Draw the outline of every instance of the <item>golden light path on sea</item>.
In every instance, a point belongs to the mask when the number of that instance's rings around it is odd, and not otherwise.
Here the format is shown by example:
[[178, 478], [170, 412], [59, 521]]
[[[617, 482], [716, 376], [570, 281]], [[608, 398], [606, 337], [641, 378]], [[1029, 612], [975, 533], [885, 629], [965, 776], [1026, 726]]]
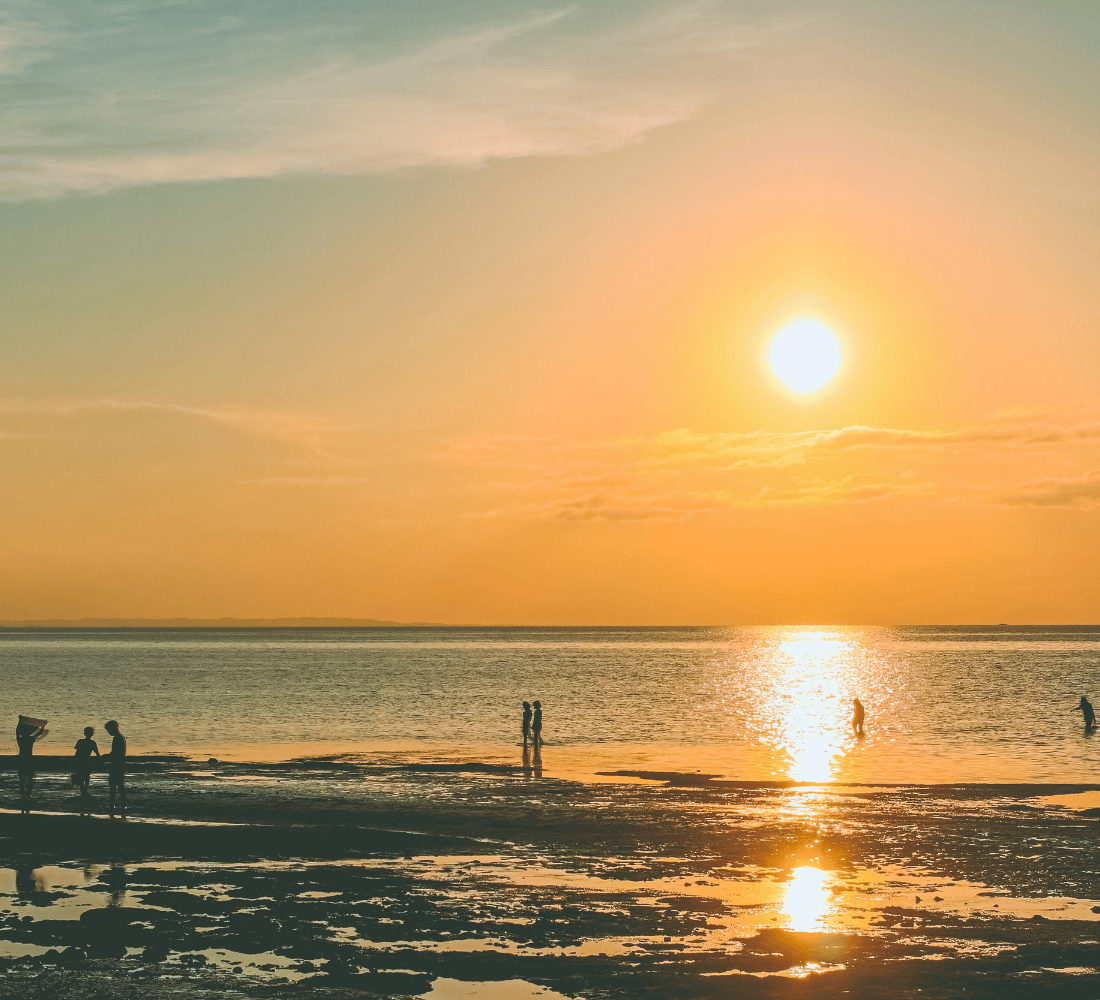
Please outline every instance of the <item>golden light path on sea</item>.
[[834, 711], [821, 711], [822, 706], [848, 702], [851, 681], [847, 662], [852, 651], [852, 641], [824, 632], [798, 634], [779, 642], [775, 657], [776, 669], [782, 671], [779, 692], [763, 710], [770, 716], [771, 730], [778, 735], [781, 748], [789, 760], [787, 777], [796, 781], [830, 781], [835, 779], [834, 764], [845, 753], [851, 738], [846, 728], [846, 716]]

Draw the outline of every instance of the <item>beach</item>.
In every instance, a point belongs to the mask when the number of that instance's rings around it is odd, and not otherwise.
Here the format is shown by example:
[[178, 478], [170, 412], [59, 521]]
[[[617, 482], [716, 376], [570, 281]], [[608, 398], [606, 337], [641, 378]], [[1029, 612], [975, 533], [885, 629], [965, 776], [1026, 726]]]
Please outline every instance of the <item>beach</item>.
[[256, 764], [167, 760], [135, 762], [127, 820], [104, 818], [104, 780], [93, 778], [94, 812], [83, 819], [65, 774], [39, 773], [35, 815], [15, 815], [14, 777], [5, 775], [0, 830], [0, 968], [8, 990], [28, 996], [117, 996], [279, 995], [521, 998], [571, 996], [914, 996], [1095, 996], [1100, 983], [1100, 875], [1094, 859], [1100, 826], [1100, 784], [850, 786], [732, 781], [696, 773], [632, 772], [584, 782], [478, 760], [409, 760], [393, 754]]
[[[49, 721], [34, 758], [37, 775], [31, 816], [20, 816], [14, 756], [0, 756], [0, 972], [6, 992], [33, 997], [308, 996], [510, 1000], [604, 997], [1097, 996], [1100, 992], [1099, 744], [1071, 709], [1099, 678], [1100, 630], [987, 628], [917, 629], [219, 629], [91, 629], [0, 632], [8, 709]], [[118, 718], [129, 743], [127, 819], [109, 819], [106, 762], [94, 759], [89, 803], [71, 785], [73, 742], [89, 723], [107, 751], [102, 719]], [[542, 699], [545, 746], [521, 745], [520, 705]], [[852, 696], [868, 708], [864, 734], [852, 732]]]

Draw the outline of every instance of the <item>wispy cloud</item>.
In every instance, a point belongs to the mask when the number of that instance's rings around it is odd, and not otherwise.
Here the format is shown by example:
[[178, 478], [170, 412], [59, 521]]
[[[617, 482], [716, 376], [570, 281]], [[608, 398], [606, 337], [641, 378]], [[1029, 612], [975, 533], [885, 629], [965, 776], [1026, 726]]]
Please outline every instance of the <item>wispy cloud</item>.
[[645, 0], [626, 5], [546, 3], [521, 0], [493, 5], [443, 5], [413, 0], [398, 5], [268, 0], [223, 7], [202, 3], [71, 4], [61, 7], [18, 0], [0, 16], [0, 129], [6, 139], [0, 159], [0, 199], [48, 198], [69, 191], [98, 192], [129, 185], [305, 173], [354, 174], [433, 165], [471, 165], [502, 157], [587, 154], [633, 142], [651, 129], [692, 116], [713, 89], [713, 72], [762, 36], [738, 4], [724, 0], [697, 0], [673, 6]]
[[840, 428], [785, 432], [705, 432], [683, 429], [600, 440], [505, 435], [452, 442], [440, 457], [447, 461], [483, 469], [493, 493], [510, 503], [493, 505], [494, 515], [570, 521], [681, 520], [723, 508], [786, 507], [868, 503], [887, 500], [1008, 502], [1050, 506], [1081, 505], [1100, 495], [1100, 479], [1037, 482], [1010, 492], [1004, 481], [1006, 467], [1014, 472], [1095, 459], [1100, 442], [1100, 422], [1061, 423], [1043, 413], [1002, 413], [972, 425], [913, 429], [853, 425]]
[[932, 483], [912, 481], [911, 476], [890, 482], [853, 473], [838, 479], [827, 479], [819, 478], [806, 482], [800, 482], [786, 488], [771, 486], [763, 487], [751, 500], [736, 502], [732, 505], [741, 506], [778, 506], [823, 505], [849, 503], [866, 503], [900, 497], [933, 497], [939, 492]]
[[996, 498], [996, 502], [1009, 505], [1072, 508], [1089, 507], [1100, 504], [1100, 469], [1094, 469], [1079, 477], [1064, 479], [1050, 478], [1018, 485], [1011, 491]]
[[606, 521], [679, 521], [730, 505], [719, 495], [695, 494], [687, 493], [650, 496], [628, 493], [617, 495], [595, 493], [575, 498], [553, 500], [546, 504], [532, 507], [529, 512], [538, 519], [581, 522]]
[[560, 434], [505, 433], [436, 444], [423, 439], [396, 446], [382, 430], [314, 414], [232, 403], [196, 405], [182, 402], [107, 398], [0, 399], [0, 442], [7, 448], [71, 448], [77, 440], [81, 454], [121, 455], [116, 444], [134, 440], [179, 441], [208, 440], [178, 433], [187, 424], [203, 427], [237, 443], [213, 445], [219, 455], [236, 456], [217, 473], [230, 481], [275, 490], [405, 489], [396, 483], [430, 483], [444, 511], [473, 520], [520, 520], [565, 523], [677, 522], [732, 509], [789, 508], [895, 502], [960, 502], [1062, 509], [1100, 506], [1100, 424], [1085, 410], [1072, 421], [1041, 413], [997, 414], [971, 425], [931, 428], [848, 427], [799, 431], [706, 432], [683, 429], [600, 439], [576, 439]]
[[0, 416], [7, 417], [10, 422], [33, 423], [36, 430], [32, 434], [24, 430], [0, 430], [1, 437], [42, 436], [43, 431], [62, 426], [67, 421], [114, 415], [145, 415], [195, 421], [231, 430], [250, 436], [297, 444], [329, 460], [354, 462], [359, 460], [331, 452], [331, 443], [354, 428], [346, 424], [300, 412], [271, 410], [239, 404], [200, 406], [172, 402], [102, 398], [27, 399], [20, 398], [0, 398]]
[[590, 441], [572, 441], [558, 437], [537, 438], [504, 435], [451, 442], [446, 451], [454, 460], [501, 467], [542, 456], [543, 461], [572, 476], [585, 468], [630, 467], [635, 473], [648, 472], [656, 474], [694, 467], [734, 471], [739, 469], [778, 468], [804, 464], [833, 455], [861, 451], [890, 451], [908, 453], [939, 453], [997, 446], [1014, 449], [1039, 450], [1070, 444], [1100, 441], [1100, 422], [1061, 425], [1048, 420], [1004, 414], [973, 425], [951, 428], [910, 429], [852, 425], [840, 428], [786, 432], [702, 432], [683, 428], [642, 435]]

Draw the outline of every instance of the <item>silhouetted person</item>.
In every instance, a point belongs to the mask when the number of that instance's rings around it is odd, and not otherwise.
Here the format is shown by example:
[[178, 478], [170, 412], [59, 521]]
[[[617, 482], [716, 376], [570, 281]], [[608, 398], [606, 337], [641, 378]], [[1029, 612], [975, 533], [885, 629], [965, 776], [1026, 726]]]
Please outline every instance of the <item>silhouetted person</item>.
[[864, 731], [863, 727], [864, 725], [865, 711], [863, 706], [858, 698], [853, 698], [853, 711], [852, 724], [853, 732], [858, 735], [863, 735]]
[[43, 726], [37, 726], [23, 721], [24, 717], [20, 716], [16, 731], [16, 737], [18, 748], [17, 770], [21, 802], [21, 813], [28, 814], [34, 781], [33, 748], [35, 742], [45, 731]]
[[523, 704], [522, 725], [522, 732], [523, 744], [526, 748], [530, 733], [532, 718], [532, 710], [530, 704], [524, 700]]
[[540, 701], [534, 701], [534, 710], [532, 724], [532, 730], [534, 745], [536, 752], [541, 743], [542, 719], [542, 710]]
[[1085, 730], [1087, 734], [1095, 729], [1095, 714], [1094, 709], [1086, 696], [1082, 695], [1078, 706], [1073, 711], [1081, 710], [1083, 714]]
[[125, 768], [127, 747], [125, 738], [121, 732], [117, 721], [112, 720], [105, 723], [105, 729], [112, 737], [112, 749], [107, 758], [109, 767], [109, 782], [110, 792], [109, 813], [113, 818], [115, 811], [116, 791], [120, 800], [121, 814], [125, 818], [126, 808]]
[[75, 744], [76, 773], [82, 799], [89, 797], [89, 786], [91, 770], [91, 755], [100, 756], [98, 746], [92, 738], [95, 730], [89, 726], [84, 729], [84, 737]]

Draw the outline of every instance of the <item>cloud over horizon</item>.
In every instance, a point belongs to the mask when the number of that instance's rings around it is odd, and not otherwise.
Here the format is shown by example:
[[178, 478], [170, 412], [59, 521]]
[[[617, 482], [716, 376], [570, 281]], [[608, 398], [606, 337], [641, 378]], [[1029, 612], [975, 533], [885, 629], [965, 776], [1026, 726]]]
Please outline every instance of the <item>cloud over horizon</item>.
[[[400, 445], [384, 429], [318, 414], [235, 403], [200, 404], [133, 398], [0, 398], [0, 442], [62, 452], [78, 441], [81, 458], [112, 468], [126, 442], [188, 439], [205, 442], [193, 455], [207, 474], [256, 489], [373, 488], [388, 479], [399, 493], [405, 477], [430, 477], [449, 498], [439, 512], [476, 520], [512, 519], [564, 523], [680, 521], [724, 510], [847, 505], [899, 500], [918, 502], [965, 500], [995, 506], [1073, 509], [1100, 505], [1100, 427], [1090, 411], [1078, 411], [1076, 422], [1045, 413], [997, 414], [973, 425], [917, 429], [862, 426], [800, 431], [701, 432], [684, 428], [605, 439], [511, 433]], [[229, 457], [216, 470], [206, 468], [207, 448]], [[1076, 466], [1078, 475], [1053, 474]]]

